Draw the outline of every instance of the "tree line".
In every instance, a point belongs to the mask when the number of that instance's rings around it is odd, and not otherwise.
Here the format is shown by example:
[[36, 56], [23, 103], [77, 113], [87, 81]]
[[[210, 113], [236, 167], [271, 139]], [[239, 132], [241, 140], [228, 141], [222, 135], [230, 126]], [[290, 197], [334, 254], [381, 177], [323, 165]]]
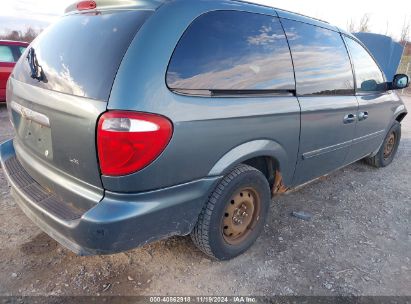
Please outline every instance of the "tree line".
[[[354, 19], [350, 19], [347, 23], [347, 28], [346, 26], [347, 31], [351, 33], [362, 32], [370, 32], [370, 23], [371, 19], [369, 13], [362, 16], [358, 24]], [[405, 18], [403, 24], [400, 35], [399, 42], [401, 44], [404, 46], [411, 43], [410, 42], [411, 20]], [[384, 35], [388, 36], [392, 36], [392, 33], [390, 31], [390, 26], [388, 21], [387, 21]]]
[[5, 34], [0, 35], [0, 40], [24, 41], [30, 43], [43, 31], [41, 30], [36, 30], [31, 27], [29, 27], [24, 31], [10, 30], [6, 30]]

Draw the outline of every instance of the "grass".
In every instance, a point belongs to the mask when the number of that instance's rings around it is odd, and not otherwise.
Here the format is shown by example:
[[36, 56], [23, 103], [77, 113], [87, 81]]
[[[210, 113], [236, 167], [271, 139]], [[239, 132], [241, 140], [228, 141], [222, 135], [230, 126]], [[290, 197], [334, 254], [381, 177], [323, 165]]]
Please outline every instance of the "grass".
[[[398, 69], [398, 73], [408, 74], [411, 78], [411, 56], [409, 55], [407, 56], [403, 56]], [[405, 90], [404, 91], [405, 94], [411, 94], [411, 89], [410, 87]], [[409, 63], [410, 65], [408, 72], [407, 71], [407, 67]]]
[[[406, 73], [408, 63], [411, 63], [411, 56], [403, 56], [399, 66], [398, 71], [400, 73]], [[408, 74], [411, 74], [411, 65], [410, 67], [410, 71], [409, 69]]]

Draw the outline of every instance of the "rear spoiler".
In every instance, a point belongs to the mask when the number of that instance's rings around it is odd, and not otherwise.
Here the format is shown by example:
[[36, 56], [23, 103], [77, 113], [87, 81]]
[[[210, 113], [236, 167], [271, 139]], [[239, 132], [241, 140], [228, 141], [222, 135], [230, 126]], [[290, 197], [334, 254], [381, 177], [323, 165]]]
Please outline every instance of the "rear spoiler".
[[94, 8], [90, 9], [91, 11], [96, 9], [99, 10], [125, 9], [133, 9], [140, 10], [138, 9], [149, 10], [155, 10], [168, 0], [96, 0], [92, 1], [79, 1], [75, 2], [67, 7], [64, 14], [68, 14], [79, 11], [78, 7], [79, 3], [86, 2], [92, 3], [93, 2], [95, 3]]

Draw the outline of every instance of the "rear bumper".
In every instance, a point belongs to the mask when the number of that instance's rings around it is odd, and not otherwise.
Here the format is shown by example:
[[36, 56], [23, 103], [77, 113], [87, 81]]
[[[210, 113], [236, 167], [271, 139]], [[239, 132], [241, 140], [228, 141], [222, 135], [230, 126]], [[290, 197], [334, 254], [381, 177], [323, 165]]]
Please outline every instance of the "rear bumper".
[[10, 140], [0, 145], [0, 160], [7, 179], [12, 189], [12, 195], [25, 214], [44, 231], [64, 246], [80, 255], [109, 254], [123, 251], [143, 245], [147, 243], [174, 235], [185, 235], [190, 233], [196, 222], [203, 205], [206, 201], [208, 196], [220, 178], [218, 177], [207, 178], [176, 186], [154, 191], [133, 194], [105, 192], [104, 198], [89, 210], [83, 210], [76, 208], [76, 204], [63, 201], [37, 183], [24, 169], [16, 157], [12, 141]]

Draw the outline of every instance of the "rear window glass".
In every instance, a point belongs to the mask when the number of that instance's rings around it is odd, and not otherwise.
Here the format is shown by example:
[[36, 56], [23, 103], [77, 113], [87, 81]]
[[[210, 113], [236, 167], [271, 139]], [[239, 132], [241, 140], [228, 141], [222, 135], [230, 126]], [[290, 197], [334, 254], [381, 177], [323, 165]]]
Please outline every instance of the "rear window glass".
[[34, 48], [38, 63], [44, 73], [44, 81], [39, 81], [31, 78], [30, 67], [27, 59], [21, 60], [14, 72], [14, 78], [21, 81], [52, 90], [79, 96], [102, 100], [108, 100], [112, 85], [117, 71], [124, 55], [133, 38], [138, 30], [151, 13], [147, 11], [125, 11], [121, 12], [108, 12], [88, 14], [76, 14], [63, 17], [39, 36], [30, 47]]
[[0, 62], [12, 62], [16, 61], [14, 59], [13, 53], [10, 47], [9, 46], [1, 45], [0, 46]]
[[354, 95], [354, 78], [348, 53], [342, 38], [339, 33], [319, 27], [299, 22], [284, 19], [283, 23], [288, 39], [293, 57], [297, 84], [297, 95]]
[[235, 11], [215, 11], [203, 15], [197, 18], [186, 31], [177, 46], [170, 62], [167, 74], [167, 83], [170, 89], [193, 94], [209, 94], [214, 90], [240, 91], [244, 90], [257, 91], [288, 91], [295, 90], [294, 76], [289, 48], [282, 28], [278, 18], [266, 15]]

